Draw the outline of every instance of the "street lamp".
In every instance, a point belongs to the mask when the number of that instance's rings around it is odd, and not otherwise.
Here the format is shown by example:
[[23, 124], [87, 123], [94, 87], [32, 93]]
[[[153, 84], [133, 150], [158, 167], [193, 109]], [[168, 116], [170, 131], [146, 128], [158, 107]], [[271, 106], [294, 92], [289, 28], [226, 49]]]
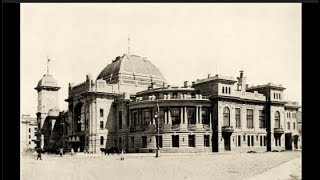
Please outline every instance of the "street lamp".
[[159, 156], [159, 132], [160, 128], [159, 124], [160, 126], [159, 115], [159, 105], [157, 100], [156, 102], [156, 107], [157, 105], [156, 110], [155, 118], [157, 121], [157, 145], [156, 154], [156, 158], [160, 157]]

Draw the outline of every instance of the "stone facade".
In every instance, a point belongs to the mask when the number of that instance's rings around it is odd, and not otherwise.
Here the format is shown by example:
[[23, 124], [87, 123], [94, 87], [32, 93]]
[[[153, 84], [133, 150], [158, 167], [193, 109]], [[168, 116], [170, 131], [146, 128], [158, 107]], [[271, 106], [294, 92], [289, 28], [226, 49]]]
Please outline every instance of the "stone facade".
[[[253, 151], [291, 150], [297, 147], [295, 138], [299, 140], [297, 119], [288, 118], [287, 113], [296, 114], [300, 108], [298, 104], [284, 101], [284, 87], [270, 83], [263, 85], [249, 87], [242, 70], [237, 78], [219, 75], [211, 76], [191, 82], [185, 81], [183, 87], [173, 87], [169, 86], [159, 70], [144, 58], [132, 55], [123, 55], [122, 57], [118, 57], [101, 72], [96, 80], [92, 79], [91, 75], [87, 75], [86, 80], [82, 83], [77, 85], [69, 84], [68, 111], [64, 113], [64, 124], [62, 134], [57, 134], [64, 137], [58, 138], [62, 145], [68, 149], [72, 148], [76, 150], [97, 153], [106, 148], [115, 147], [119, 149], [124, 149], [128, 152], [155, 152], [158, 146], [162, 152], [211, 152], [234, 151]], [[290, 122], [290, 129], [286, 127]]]
[[34, 150], [36, 146], [37, 131], [37, 119], [35, 118], [33, 118], [29, 115], [23, 114], [21, 118], [20, 137], [20, 149], [21, 151]]

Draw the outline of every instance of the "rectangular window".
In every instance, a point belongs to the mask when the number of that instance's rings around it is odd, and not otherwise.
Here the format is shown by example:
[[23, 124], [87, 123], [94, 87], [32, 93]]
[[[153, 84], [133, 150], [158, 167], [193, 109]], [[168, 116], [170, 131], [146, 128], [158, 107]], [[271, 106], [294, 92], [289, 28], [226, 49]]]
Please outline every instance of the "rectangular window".
[[29, 128], [29, 134], [31, 132], [31, 128]]
[[178, 108], [172, 108], [171, 111], [172, 125], [179, 124], [181, 123], [180, 114], [180, 109]]
[[179, 135], [172, 135], [172, 147], [179, 147]]
[[259, 110], [259, 128], [266, 128], [265, 121], [265, 115], [264, 110]]
[[158, 115], [160, 122], [160, 124], [165, 124], [165, 116], [164, 109], [160, 108], [159, 113], [159, 117]]
[[138, 123], [138, 113], [137, 112], [133, 112], [133, 119], [132, 117], [133, 123], [132, 123], [135, 127]]
[[[239, 135], [238, 138], [238, 146], [241, 147], [241, 135]], [[244, 137], [245, 137], [245, 136], [244, 135]]]
[[250, 135], [248, 135], [247, 140], [247, 146], [250, 146]]
[[209, 147], [210, 145], [210, 135], [204, 135], [204, 147]]
[[188, 124], [196, 124], [196, 120], [195, 116], [196, 116], [195, 112], [195, 108], [187, 108], [187, 116]]
[[103, 129], [104, 122], [102, 121], [100, 121], [100, 129]]
[[264, 136], [264, 146], [266, 146], [266, 142], [267, 142], [266, 136]]
[[104, 113], [103, 109], [100, 109], [100, 117], [104, 117]]
[[236, 108], [235, 111], [236, 125], [237, 128], [240, 128], [241, 126], [240, 112], [240, 108]]
[[162, 148], [163, 146], [163, 142], [161, 134], [160, 136], [156, 136], [156, 147], [158, 144], [158, 137], [159, 139], [159, 148]]
[[260, 136], [260, 146], [263, 146], [263, 143], [262, 136]]
[[188, 144], [189, 147], [195, 147], [195, 135], [189, 135], [188, 138], [189, 143]]
[[247, 116], [247, 128], [253, 128], [254, 127], [253, 124], [253, 109], [247, 109], [247, 113], [246, 118]]
[[254, 135], [252, 135], [251, 138], [251, 146], [254, 146]]
[[119, 129], [122, 129], [122, 111], [119, 111]]
[[29, 139], [31, 139], [31, 135], [29, 135]]
[[150, 124], [151, 116], [149, 111], [147, 110], [148, 111], [144, 111], [143, 114], [144, 121], [144, 125], [149, 125]]
[[131, 148], [134, 148], [134, 137], [131, 137]]
[[202, 108], [201, 112], [202, 122], [204, 124], [210, 124], [210, 121], [208, 108]]
[[147, 136], [142, 136], [142, 148], [146, 148], [147, 146]]
[[31, 141], [29, 141], [29, 146], [31, 143]]
[[294, 121], [293, 123], [293, 127], [294, 131], [296, 129], [296, 125]]

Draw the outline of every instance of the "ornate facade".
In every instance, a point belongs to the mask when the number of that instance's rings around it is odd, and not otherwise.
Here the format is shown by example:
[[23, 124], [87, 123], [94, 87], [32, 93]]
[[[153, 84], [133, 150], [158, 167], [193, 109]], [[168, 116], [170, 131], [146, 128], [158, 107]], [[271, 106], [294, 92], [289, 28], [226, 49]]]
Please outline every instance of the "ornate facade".
[[88, 74], [85, 82], [77, 85], [69, 83], [69, 94], [66, 100], [69, 105], [64, 120], [59, 120], [62, 128], [60, 137], [61, 145], [68, 149], [72, 147], [77, 150], [98, 153], [101, 148], [107, 148], [116, 147], [120, 149], [124, 149], [128, 152], [154, 152], [158, 144], [162, 152], [210, 152], [233, 151], [246, 151], [250, 150], [265, 151], [289, 149], [298, 149], [300, 141], [298, 130], [298, 123], [296, 115], [300, 107], [297, 103], [288, 102], [284, 101], [284, 86], [269, 83], [264, 85], [248, 87], [242, 70], [237, 78], [218, 75], [212, 76], [189, 83], [187, 80], [182, 87], [174, 87], [167, 84], [159, 69], [146, 59], [138, 56], [126, 54], [112, 61], [98, 76], [95, 80]]

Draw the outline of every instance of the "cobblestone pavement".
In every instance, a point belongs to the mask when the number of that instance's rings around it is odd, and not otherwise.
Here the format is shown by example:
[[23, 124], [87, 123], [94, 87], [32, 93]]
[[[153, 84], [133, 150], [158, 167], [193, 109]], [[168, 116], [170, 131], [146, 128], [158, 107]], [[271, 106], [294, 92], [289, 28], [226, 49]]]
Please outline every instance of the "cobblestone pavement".
[[[108, 179], [117, 180], [135, 180], [169, 180], [173, 179], [182, 180], [203, 180], [207, 179], [214, 180], [233, 180], [250, 179], [261, 179], [267, 177], [268, 180], [283, 178], [281, 172], [286, 171], [293, 172], [288, 179], [301, 179], [301, 163], [295, 159], [301, 159], [301, 152], [267, 152], [263, 153], [221, 153], [199, 154], [161, 154], [161, 157], [156, 159], [153, 154], [125, 154], [125, 161], [120, 161], [120, 156], [116, 155], [105, 156], [100, 154], [91, 155], [87, 154], [77, 154], [73, 157], [66, 155], [62, 157], [55, 155], [43, 155], [42, 161], [36, 159], [35, 154], [24, 154], [21, 158], [21, 180], [28, 180], [92, 180]], [[287, 165], [285, 164], [294, 159], [294, 165]]]

